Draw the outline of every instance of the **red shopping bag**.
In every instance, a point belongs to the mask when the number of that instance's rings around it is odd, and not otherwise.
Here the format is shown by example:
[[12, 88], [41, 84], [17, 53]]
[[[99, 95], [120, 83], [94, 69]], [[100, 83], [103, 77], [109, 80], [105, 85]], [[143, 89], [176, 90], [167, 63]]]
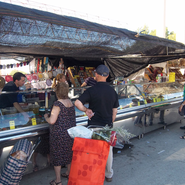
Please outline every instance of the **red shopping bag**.
[[75, 137], [73, 147], [73, 156], [72, 160], [70, 173], [69, 176], [68, 185], [102, 185], [104, 184], [105, 174], [105, 169], [107, 160], [109, 153], [110, 146], [106, 141], [90, 139], [81, 138]]

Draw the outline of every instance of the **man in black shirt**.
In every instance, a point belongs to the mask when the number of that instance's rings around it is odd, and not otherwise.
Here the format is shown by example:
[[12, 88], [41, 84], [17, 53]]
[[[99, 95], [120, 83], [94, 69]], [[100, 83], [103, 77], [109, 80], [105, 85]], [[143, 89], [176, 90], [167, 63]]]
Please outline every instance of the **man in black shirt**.
[[[110, 87], [106, 80], [109, 75], [109, 69], [104, 65], [100, 65], [96, 68], [95, 75], [97, 82], [93, 87], [87, 89], [75, 102], [75, 106], [80, 110], [85, 112], [89, 119], [88, 121], [88, 125], [97, 125], [102, 126], [109, 125], [111, 128], [113, 125], [113, 123], [116, 117], [117, 112], [117, 108], [119, 105], [117, 92], [116, 94], [115, 90], [111, 87]], [[105, 175], [108, 182], [112, 182], [113, 171], [112, 167], [113, 157], [112, 147], [110, 147], [109, 157], [108, 157]], [[89, 108], [87, 108], [83, 105], [86, 103], [89, 103]]]
[[[0, 96], [0, 108], [13, 107], [15, 107], [16, 108], [18, 112], [22, 113], [24, 117], [28, 120], [29, 115], [25, 112], [24, 111], [19, 104], [17, 98], [18, 92], [20, 87], [24, 85], [26, 76], [23, 74], [19, 72], [18, 72], [13, 75], [13, 81], [8, 82], [1, 91], [4, 92], [2, 91], [11, 92], [6, 94], [2, 93]], [[31, 88], [31, 84], [27, 84], [26, 86], [25, 84], [26, 88], [27, 89]]]

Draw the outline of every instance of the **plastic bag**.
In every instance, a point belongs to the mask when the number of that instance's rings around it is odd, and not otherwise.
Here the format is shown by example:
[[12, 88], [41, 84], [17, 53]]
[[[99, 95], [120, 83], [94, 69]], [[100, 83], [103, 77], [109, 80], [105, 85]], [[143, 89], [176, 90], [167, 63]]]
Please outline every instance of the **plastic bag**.
[[71, 138], [73, 138], [77, 137], [91, 139], [93, 132], [93, 131], [83, 126], [77, 126], [73, 127], [67, 130], [69, 135], [70, 135]]

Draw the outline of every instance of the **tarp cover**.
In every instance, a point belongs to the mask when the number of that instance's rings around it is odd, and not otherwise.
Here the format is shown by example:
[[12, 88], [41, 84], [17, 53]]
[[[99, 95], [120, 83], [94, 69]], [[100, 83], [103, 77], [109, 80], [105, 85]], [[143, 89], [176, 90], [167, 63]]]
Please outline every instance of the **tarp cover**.
[[[173, 59], [183, 57], [185, 48], [184, 44], [150, 35], [138, 34], [135, 32], [120, 28], [111, 27], [72, 17], [59, 15], [34, 9], [27, 8], [11, 4], [0, 2], [0, 55], [18, 55], [58, 57], [75, 59], [81, 58], [89, 60], [100, 61], [102, 58], [104, 63], [110, 67], [114, 76], [125, 76], [129, 75], [143, 67], [147, 66], [150, 63], [162, 62], [172, 58]], [[122, 58], [120, 56], [129, 54], [139, 54], [147, 58], [140, 57]]]

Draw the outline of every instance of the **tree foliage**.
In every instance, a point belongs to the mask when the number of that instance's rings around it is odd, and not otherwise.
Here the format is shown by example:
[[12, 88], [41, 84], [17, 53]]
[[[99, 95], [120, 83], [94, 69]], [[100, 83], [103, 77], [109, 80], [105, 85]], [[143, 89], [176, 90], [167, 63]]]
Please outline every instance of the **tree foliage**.
[[156, 30], [151, 30], [150, 35], [156, 36]]
[[144, 25], [144, 26], [137, 29], [137, 32], [142, 34], [146, 34], [156, 36], [156, 30], [152, 30], [150, 31], [148, 26], [146, 25]]
[[[148, 26], [146, 25], [144, 25], [144, 26], [137, 29], [137, 32], [141, 34], [146, 34], [156, 36], [156, 30], [157, 29], [153, 30], [150, 31]], [[175, 31], [171, 31], [171, 33], [166, 26], [165, 38], [167, 39], [176, 41], [176, 33], [173, 32]]]
[[171, 31], [171, 33], [166, 26], [165, 38], [167, 38], [167, 39], [176, 41], [176, 33], [173, 32], [175, 31]]

